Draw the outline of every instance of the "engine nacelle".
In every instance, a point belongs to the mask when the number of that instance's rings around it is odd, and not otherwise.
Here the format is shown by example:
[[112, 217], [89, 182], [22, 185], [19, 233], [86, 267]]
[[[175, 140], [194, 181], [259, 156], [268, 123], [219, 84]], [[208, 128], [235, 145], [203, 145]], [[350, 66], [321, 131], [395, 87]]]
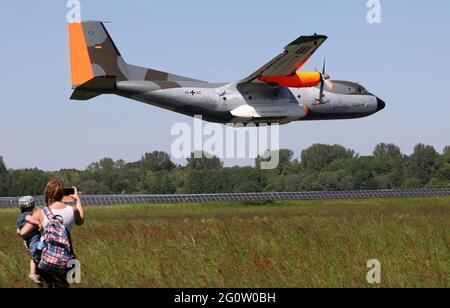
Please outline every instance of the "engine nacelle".
[[289, 76], [264, 76], [258, 77], [261, 81], [272, 84], [276, 84], [283, 87], [300, 88], [315, 87], [319, 85], [322, 80], [322, 75], [318, 72], [297, 72], [296, 74]]

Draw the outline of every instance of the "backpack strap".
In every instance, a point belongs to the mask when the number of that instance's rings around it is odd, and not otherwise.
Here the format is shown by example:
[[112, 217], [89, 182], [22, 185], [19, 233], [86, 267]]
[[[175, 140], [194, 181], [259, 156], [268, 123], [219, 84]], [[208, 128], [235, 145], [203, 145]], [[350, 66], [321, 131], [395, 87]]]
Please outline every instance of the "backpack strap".
[[54, 214], [49, 207], [44, 207], [44, 213], [46, 216], [48, 220], [52, 220], [58, 218], [60, 218], [62, 222], [63, 220], [63, 218], [59, 215], [54, 215]]
[[44, 215], [46, 216], [49, 221], [53, 219], [54, 217], [54, 215], [49, 207], [44, 207], [43, 210]]

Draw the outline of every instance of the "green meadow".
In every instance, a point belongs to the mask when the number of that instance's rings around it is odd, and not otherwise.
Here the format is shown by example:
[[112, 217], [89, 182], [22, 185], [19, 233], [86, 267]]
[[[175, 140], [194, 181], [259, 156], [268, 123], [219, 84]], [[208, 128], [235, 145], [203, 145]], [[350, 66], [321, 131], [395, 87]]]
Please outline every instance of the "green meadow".
[[[396, 199], [342, 200], [272, 203], [268, 204], [212, 204], [86, 207], [87, 224], [74, 230], [73, 235], [75, 249], [82, 266], [82, 283], [73, 287], [197, 287], [201, 288], [220, 287], [364, 287], [427, 287], [450, 287], [450, 198], [406, 198]], [[0, 214], [0, 287], [35, 287], [27, 279], [29, 256], [21, 240], [15, 233], [15, 221], [19, 210], [1, 209]], [[367, 262], [372, 259], [380, 260], [382, 268], [382, 281], [380, 285], [370, 285], [366, 279], [368, 271]]]

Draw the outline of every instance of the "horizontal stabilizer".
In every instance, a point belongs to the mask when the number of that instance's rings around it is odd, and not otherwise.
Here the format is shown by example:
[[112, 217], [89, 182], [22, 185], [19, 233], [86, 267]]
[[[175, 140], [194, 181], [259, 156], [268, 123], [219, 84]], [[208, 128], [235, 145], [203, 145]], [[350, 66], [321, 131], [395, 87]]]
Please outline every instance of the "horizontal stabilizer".
[[81, 85], [76, 87], [71, 97], [71, 100], [78, 100], [82, 101], [85, 100], [89, 100], [93, 98], [103, 94], [107, 94], [113, 92], [116, 88], [116, 77], [110, 76], [105, 76], [103, 77], [96, 77]]

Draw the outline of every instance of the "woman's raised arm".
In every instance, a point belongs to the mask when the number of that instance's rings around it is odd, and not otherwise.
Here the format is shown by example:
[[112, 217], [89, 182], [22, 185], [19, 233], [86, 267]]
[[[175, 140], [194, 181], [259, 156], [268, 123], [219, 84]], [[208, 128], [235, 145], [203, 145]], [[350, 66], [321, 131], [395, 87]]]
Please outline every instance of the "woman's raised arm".
[[78, 190], [76, 187], [72, 187], [75, 189], [75, 194], [71, 196], [76, 202], [76, 206], [74, 207], [75, 223], [76, 225], [80, 226], [84, 224], [85, 220], [84, 215], [84, 211], [81, 200], [79, 195]]

